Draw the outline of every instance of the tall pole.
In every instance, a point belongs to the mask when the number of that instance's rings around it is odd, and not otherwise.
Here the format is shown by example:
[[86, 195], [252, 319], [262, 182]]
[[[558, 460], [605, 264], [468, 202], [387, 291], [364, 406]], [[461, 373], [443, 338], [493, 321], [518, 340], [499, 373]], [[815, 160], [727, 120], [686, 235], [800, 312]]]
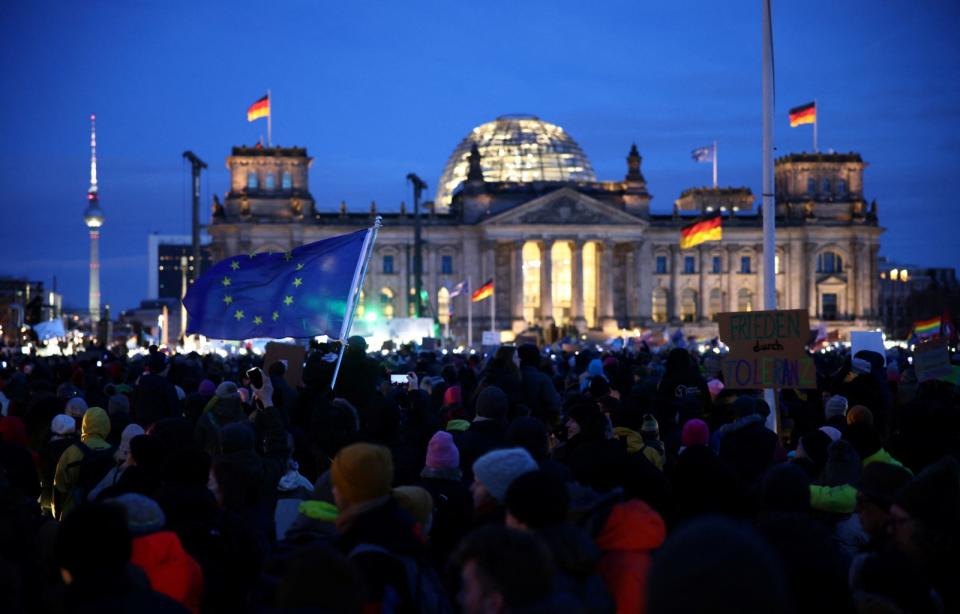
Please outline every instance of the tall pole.
[[420, 206], [420, 199], [422, 192], [428, 185], [414, 173], [407, 174], [407, 180], [413, 184], [414, 200], [414, 274], [415, 294], [415, 314], [418, 319], [422, 316], [422, 240]]
[[267, 93], [268, 103], [267, 125], [268, 131], [268, 148], [272, 146], [272, 122], [273, 106], [272, 93], [268, 88], [268, 95]]
[[[776, 310], [775, 268], [775, 206], [773, 188], [773, 127], [774, 81], [771, 0], [761, 0], [762, 7], [762, 196], [763, 242], [764, 276], [763, 282], [764, 298], [764, 309], [769, 310]], [[771, 410], [767, 423], [768, 428], [776, 431], [778, 424], [774, 389], [765, 389], [764, 396]]]
[[191, 164], [192, 186], [192, 218], [191, 241], [192, 250], [193, 270], [190, 276], [191, 283], [196, 280], [199, 275], [201, 263], [200, 250], [200, 174], [202, 170], [208, 168], [206, 163], [197, 157], [193, 152], [188, 150], [183, 153], [182, 157], [188, 160]]
[[467, 286], [466, 293], [467, 306], [468, 328], [467, 345], [469, 349], [473, 346], [472, 339], [473, 341], [472, 305], [473, 304], [472, 297], [472, 285], [470, 276], [468, 274], [467, 279]]
[[714, 141], [713, 146], [713, 186], [715, 190], [718, 186], [718, 148], [717, 141]]
[[818, 153], [818, 129], [819, 111], [818, 104], [816, 99], [814, 99], [814, 106], [815, 112], [813, 128], [813, 147], [814, 153]]
[[185, 305], [182, 300], [186, 295], [188, 287], [188, 272], [189, 268], [188, 263], [188, 258], [185, 256], [181, 256], [180, 262], [181, 270], [181, 292], [180, 335], [181, 340], [185, 342], [186, 338], [187, 324], [187, 311]]
[[491, 295], [491, 306], [490, 310], [491, 318], [491, 322], [490, 331], [496, 331], [496, 296], [495, 292], [496, 288], [496, 284], [494, 281], [494, 286], [493, 291]]

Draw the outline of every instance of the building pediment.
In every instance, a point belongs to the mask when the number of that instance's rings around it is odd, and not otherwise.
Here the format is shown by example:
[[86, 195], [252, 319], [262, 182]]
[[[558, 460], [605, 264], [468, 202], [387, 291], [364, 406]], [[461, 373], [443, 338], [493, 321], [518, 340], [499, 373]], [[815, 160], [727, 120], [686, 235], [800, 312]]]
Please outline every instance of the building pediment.
[[836, 275], [831, 275], [828, 276], [817, 281], [818, 286], [843, 286], [846, 284], [846, 280]]
[[562, 188], [555, 191], [493, 216], [482, 223], [486, 225], [614, 225], [621, 226], [625, 224], [648, 225], [645, 221], [617, 208], [585, 195], [571, 188]]

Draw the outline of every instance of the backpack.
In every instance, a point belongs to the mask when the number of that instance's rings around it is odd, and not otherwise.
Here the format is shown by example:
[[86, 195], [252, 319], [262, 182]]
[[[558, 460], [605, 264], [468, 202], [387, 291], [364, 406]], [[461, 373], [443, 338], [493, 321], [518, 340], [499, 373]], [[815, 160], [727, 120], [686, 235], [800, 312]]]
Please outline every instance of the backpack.
[[114, 457], [115, 447], [96, 450], [91, 448], [81, 442], [74, 443], [83, 454], [82, 458], [68, 465], [68, 469], [79, 467], [78, 477], [73, 489], [73, 500], [78, 505], [85, 500], [90, 491], [94, 489], [106, 475], [117, 464]]
[[[407, 580], [407, 589], [416, 611], [422, 614], [451, 614], [453, 610], [437, 572], [432, 567], [420, 563], [408, 556], [396, 554], [381, 546], [368, 543], [360, 543], [350, 551], [347, 558], [352, 558], [356, 555], [366, 553], [375, 553], [384, 555], [398, 562], [403, 566]], [[383, 612], [389, 614], [395, 610], [388, 605], [390, 599], [384, 599]]]

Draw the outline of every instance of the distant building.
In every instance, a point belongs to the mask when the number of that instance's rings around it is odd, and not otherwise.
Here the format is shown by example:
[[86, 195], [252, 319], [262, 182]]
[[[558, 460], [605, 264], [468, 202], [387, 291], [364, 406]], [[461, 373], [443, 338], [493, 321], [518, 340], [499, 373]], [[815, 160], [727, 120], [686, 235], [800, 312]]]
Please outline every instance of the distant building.
[[45, 291], [43, 282], [26, 280], [22, 278], [0, 277], [0, 337], [6, 344], [17, 343], [21, 327], [33, 325], [62, 315], [62, 295], [53, 291]]
[[897, 263], [881, 258], [879, 262], [879, 314], [885, 330], [894, 338], [906, 338], [910, 335], [915, 322], [937, 316], [941, 316], [945, 310], [960, 316], [960, 285], [954, 268], [921, 267]]
[[[718, 312], [762, 309], [763, 265], [762, 219], [749, 188], [696, 188], [682, 192], [671, 213], [653, 214], [637, 146], [628, 152], [626, 174], [620, 179], [597, 181], [586, 155], [564, 129], [534, 117], [509, 116], [478, 126], [455, 148], [438, 183], [436, 202], [423, 205], [423, 283], [430, 312], [446, 322], [452, 286], [469, 276], [475, 288], [494, 278], [496, 300], [474, 304], [475, 333], [488, 328], [494, 304], [496, 328], [521, 331], [531, 326], [612, 332], [620, 328], [688, 323], [690, 327], [714, 330], [713, 318]], [[862, 188], [865, 164], [857, 153], [790, 154], [775, 161], [777, 209], [776, 287], [779, 307], [806, 309], [814, 321], [828, 321], [844, 331], [877, 324], [879, 226], [875, 203], [868, 205]], [[414, 303], [412, 276], [413, 217], [403, 204], [399, 212], [378, 212], [375, 202], [362, 210], [317, 211], [306, 180], [311, 160], [304, 148], [234, 148], [227, 162], [232, 181], [222, 207], [216, 206], [209, 230], [215, 261], [233, 254], [289, 250], [304, 243], [368, 227], [379, 213], [384, 221], [365, 282], [361, 307], [368, 317], [392, 318], [411, 313]], [[723, 214], [723, 240], [683, 251], [679, 246], [680, 227], [711, 211]], [[466, 297], [455, 298], [451, 332], [462, 337], [466, 327]]]
[[[183, 273], [183, 262], [187, 264], [187, 281], [191, 276], [195, 265], [193, 261], [191, 237], [187, 235], [162, 235], [154, 233], [148, 236], [148, 299], [180, 299], [182, 295]], [[210, 248], [210, 237], [204, 234], [201, 238], [201, 253], [200, 274], [212, 264], [212, 256]]]

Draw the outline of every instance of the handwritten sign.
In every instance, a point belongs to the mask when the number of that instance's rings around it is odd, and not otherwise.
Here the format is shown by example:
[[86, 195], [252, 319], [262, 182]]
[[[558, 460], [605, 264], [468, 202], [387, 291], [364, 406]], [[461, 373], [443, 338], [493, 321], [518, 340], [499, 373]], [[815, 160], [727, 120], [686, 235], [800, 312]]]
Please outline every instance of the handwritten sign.
[[930, 380], [944, 378], [952, 374], [952, 370], [946, 341], [941, 339], [927, 341], [917, 345], [914, 350], [913, 363], [918, 383]]
[[812, 359], [806, 353], [805, 344], [809, 336], [809, 316], [807, 310], [775, 310], [762, 311], [721, 313], [717, 315], [721, 341], [729, 347], [729, 353], [721, 364], [726, 387], [734, 389], [782, 388], [816, 388], [816, 370]]

